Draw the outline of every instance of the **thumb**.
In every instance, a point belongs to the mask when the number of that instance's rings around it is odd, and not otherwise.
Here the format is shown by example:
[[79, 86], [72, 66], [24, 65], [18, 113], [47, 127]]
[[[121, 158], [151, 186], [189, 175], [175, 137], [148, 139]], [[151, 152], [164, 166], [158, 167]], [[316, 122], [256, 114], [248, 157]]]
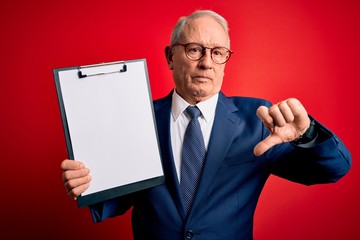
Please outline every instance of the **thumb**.
[[254, 154], [255, 156], [259, 156], [266, 152], [267, 151], [272, 147], [278, 144], [282, 143], [281, 138], [280, 140], [277, 136], [270, 134], [269, 136], [257, 144], [254, 148]]

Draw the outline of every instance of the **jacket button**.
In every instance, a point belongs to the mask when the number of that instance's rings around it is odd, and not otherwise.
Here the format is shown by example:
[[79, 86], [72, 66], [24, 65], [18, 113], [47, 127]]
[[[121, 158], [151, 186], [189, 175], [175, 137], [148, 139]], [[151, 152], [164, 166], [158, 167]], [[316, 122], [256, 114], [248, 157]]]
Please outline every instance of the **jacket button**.
[[188, 240], [192, 239], [194, 234], [193, 233], [191, 230], [189, 230], [185, 232], [185, 239], [189, 239]]

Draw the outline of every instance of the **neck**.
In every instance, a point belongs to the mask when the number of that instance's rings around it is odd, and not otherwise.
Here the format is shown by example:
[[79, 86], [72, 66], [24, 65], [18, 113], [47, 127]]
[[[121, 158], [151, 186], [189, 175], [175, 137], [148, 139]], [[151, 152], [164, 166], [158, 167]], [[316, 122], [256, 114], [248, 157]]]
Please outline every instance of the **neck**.
[[207, 100], [214, 96], [216, 93], [210, 95], [204, 96], [201, 95], [197, 93], [191, 95], [191, 94], [186, 95], [181, 93], [179, 93], [175, 88], [175, 90], [179, 96], [181, 96], [185, 101], [191, 105], [195, 105], [199, 103]]

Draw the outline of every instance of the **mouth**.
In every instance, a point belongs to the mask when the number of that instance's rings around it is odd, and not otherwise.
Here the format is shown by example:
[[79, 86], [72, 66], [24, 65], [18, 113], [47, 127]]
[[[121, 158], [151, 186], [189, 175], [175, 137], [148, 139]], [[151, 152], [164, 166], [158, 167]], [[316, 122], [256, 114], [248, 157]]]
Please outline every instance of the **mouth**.
[[205, 82], [210, 80], [211, 82], [212, 80], [212, 78], [205, 76], [195, 75], [197, 76], [192, 76], [192, 79], [199, 82]]

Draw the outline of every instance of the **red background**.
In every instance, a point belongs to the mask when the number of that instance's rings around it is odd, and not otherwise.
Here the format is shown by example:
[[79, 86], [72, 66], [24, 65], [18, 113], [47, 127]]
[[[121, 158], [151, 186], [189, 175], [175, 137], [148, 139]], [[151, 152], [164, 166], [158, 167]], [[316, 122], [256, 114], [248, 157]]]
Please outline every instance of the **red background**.
[[4, 0], [0, 3], [0, 73], [1, 169], [0, 180], [2, 196], [0, 204], [1, 222], [0, 239], [9, 239], [131, 239], [130, 214], [94, 225], [87, 208], [78, 209], [77, 204], [66, 196], [61, 180], [60, 162], [67, 157], [66, 149], [52, 72], [54, 68], [66, 67], [113, 61], [147, 58], [150, 82], [154, 99], [164, 96], [172, 89], [173, 83], [162, 51], [168, 42], [171, 30], [178, 18], [200, 8], [210, 8], [220, 13], [230, 22], [231, 48], [235, 53], [227, 65], [223, 91], [228, 95], [242, 95], [266, 98], [274, 102], [291, 97], [299, 98], [310, 113], [340, 136], [352, 152], [354, 165], [349, 174], [335, 184], [307, 187], [274, 177], [270, 178], [261, 196], [255, 217], [255, 240], [267, 239], [325, 239], [329, 240], [348, 239], [360, 239], [359, 222], [360, 211], [359, 190], [360, 170], [357, 164], [359, 149], [356, 143], [360, 135], [357, 123], [359, 116], [355, 96], [359, 94], [359, 82], [360, 3], [351, 0], [305, 1], [268, 0], [196, 1], [192, 0], [170, 1], [161, 0], [147, 1], [132, 0], [128, 1], [105, 0], [101, 1], [68, 0], [38, 1]]

